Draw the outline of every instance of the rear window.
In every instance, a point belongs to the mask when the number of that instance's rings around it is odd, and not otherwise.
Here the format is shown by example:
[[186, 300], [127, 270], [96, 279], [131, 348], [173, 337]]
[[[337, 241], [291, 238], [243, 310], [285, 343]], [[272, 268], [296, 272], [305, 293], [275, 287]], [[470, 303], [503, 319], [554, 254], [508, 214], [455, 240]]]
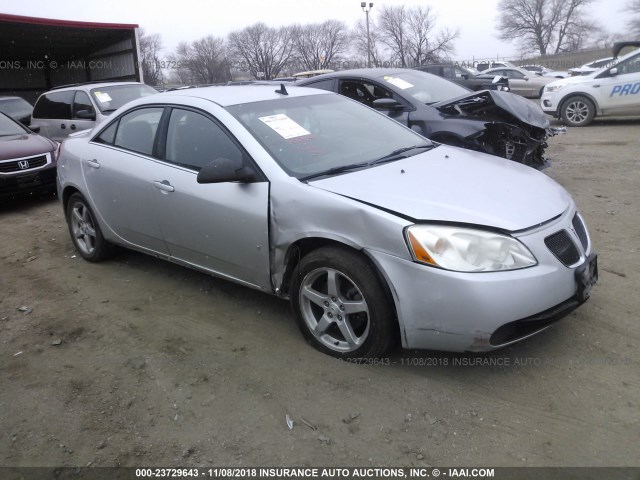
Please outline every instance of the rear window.
[[34, 108], [33, 115], [34, 118], [49, 119], [63, 119], [67, 120], [71, 119], [71, 108], [75, 92], [76, 91], [65, 91], [61, 92], [53, 92], [42, 95], [38, 100]]

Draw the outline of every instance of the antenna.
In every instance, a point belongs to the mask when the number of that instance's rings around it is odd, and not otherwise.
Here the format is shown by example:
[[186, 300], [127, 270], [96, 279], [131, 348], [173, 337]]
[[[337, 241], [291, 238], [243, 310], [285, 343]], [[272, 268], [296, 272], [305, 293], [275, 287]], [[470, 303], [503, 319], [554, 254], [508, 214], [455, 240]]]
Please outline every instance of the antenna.
[[288, 93], [285, 87], [284, 83], [281, 83], [280, 89], [276, 90], [275, 89], [275, 93], [281, 94], [284, 95], [288, 95]]

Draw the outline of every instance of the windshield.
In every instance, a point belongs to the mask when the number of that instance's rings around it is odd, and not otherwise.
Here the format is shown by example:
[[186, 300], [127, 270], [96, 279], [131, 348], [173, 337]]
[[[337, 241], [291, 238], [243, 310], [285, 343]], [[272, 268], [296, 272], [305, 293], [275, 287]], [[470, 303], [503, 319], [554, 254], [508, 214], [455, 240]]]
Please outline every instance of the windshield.
[[27, 101], [21, 98], [13, 98], [9, 99], [4, 99], [0, 100], [0, 111], [14, 118], [22, 118], [31, 115], [33, 108]]
[[380, 77], [383, 84], [392, 85], [401, 90], [402, 94], [406, 94], [412, 96], [420, 102], [428, 104], [439, 102], [461, 96], [471, 91], [451, 81], [421, 71], [409, 70], [390, 74]]
[[91, 90], [92, 97], [102, 113], [109, 113], [117, 109], [131, 101], [158, 93], [154, 88], [141, 84], [126, 84], [122, 85], [105, 86]]
[[27, 130], [25, 129], [19, 124], [5, 115], [5, 114], [0, 113], [0, 136], [19, 135], [27, 134]]
[[[334, 170], [352, 166], [364, 168], [371, 166], [366, 164], [385, 157], [398, 150], [417, 145], [421, 146], [432, 145], [429, 141], [389, 118], [342, 96], [327, 94], [288, 98], [230, 106], [226, 108], [261, 144], [288, 174], [300, 179], [332, 170], [328, 175], [341, 173]], [[415, 153], [425, 151], [417, 149]]]

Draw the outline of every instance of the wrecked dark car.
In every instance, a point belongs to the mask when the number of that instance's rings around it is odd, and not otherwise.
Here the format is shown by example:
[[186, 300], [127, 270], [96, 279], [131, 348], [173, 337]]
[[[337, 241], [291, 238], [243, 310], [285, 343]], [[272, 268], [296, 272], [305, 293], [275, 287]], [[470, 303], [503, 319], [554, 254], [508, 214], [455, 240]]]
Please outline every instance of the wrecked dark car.
[[544, 168], [547, 164], [545, 153], [547, 137], [557, 134], [558, 130], [550, 128], [548, 120], [538, 105], [512, 93], [492, 90], [474, 92], [442, 78], [420, 71], [405, 69], [357, 69], [332, 73], [297, 82], [296, 85], [318, 88], [336, 92], [376, 109], [433, 141], [483, 152], [509, 159], [539, 169]]
[[447, 64], [428, 64], [413, 68], [414, 69], [435, 75], [446, 79], [473, 91], [486, 90], [499, 90], [510, 91], [508, 77], [498, 76], [475, 75], [473, 72], [457, 65]]

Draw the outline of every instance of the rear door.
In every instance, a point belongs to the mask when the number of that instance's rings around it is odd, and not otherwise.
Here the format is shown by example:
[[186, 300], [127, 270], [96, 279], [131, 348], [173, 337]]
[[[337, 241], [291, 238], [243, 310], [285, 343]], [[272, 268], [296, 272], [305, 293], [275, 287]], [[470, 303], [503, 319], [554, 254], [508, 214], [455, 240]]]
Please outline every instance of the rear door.
[[156, 196], [157, 190], [154, 184], [160, 164], [157, 158], [157, 148], [156, 137], [164, 109], [163, 107], [146, 107], [129, 112], [113, 123], [88, 144], [83, 156], [82, 168], [90, 199], [95, 207], [96, 212], [111, 230], [123, 240], [132, 246], [157, 253], [168, 255], [168, 250], [162, 236], [158, 219], [159, 207]]

